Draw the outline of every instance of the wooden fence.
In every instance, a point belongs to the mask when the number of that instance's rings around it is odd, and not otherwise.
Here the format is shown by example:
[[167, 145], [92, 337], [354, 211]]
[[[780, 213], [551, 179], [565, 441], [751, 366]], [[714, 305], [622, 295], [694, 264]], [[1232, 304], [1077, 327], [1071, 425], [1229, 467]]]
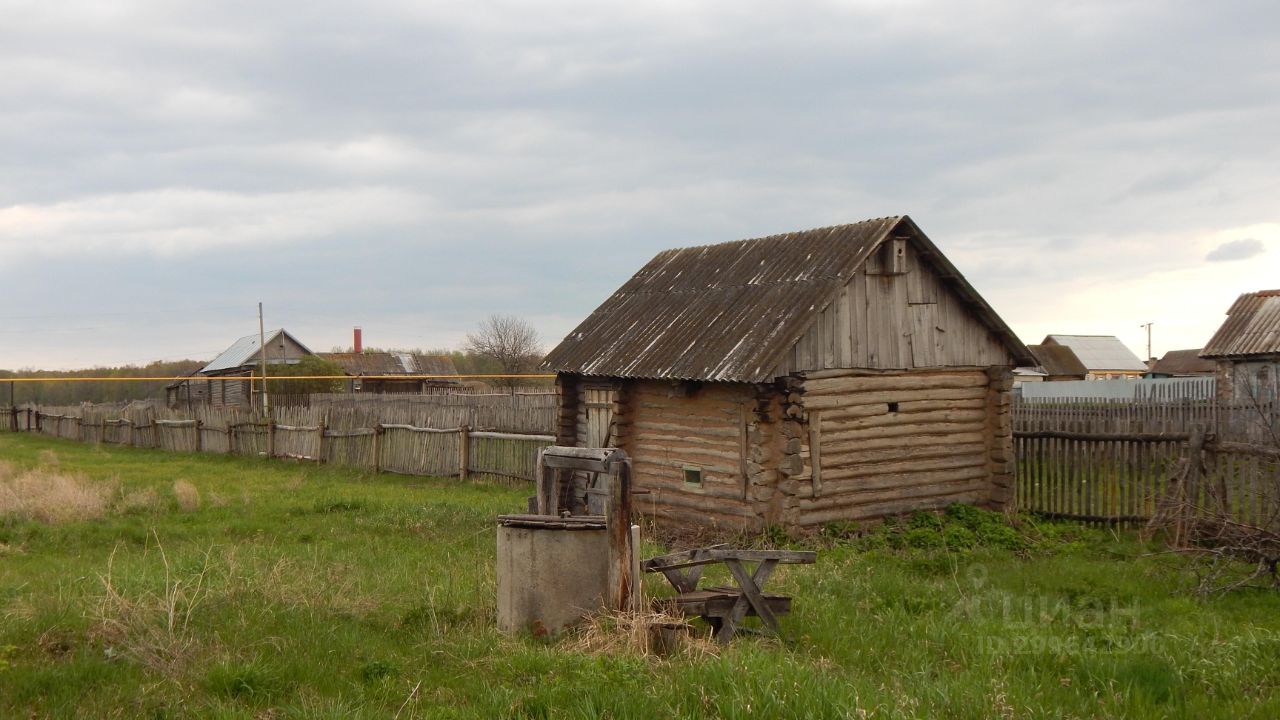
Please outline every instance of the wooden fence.
[[405, 408], [373, 406], [348, 408], [298, 407], [277, 408], [269, 422], [242, 410], [202, 407], [187, 411], [146, 408], [106, 408], [91, 406], [51, 407], [0, 408], [0, 431], [34, 432], [77, 441], [182, 452], [197, 452], [292, 459], [412, 475], [482, 477], [507, 482], [533, 481], [538, 448], [554, 443], [553, 435], [467, 426], [439, 427], [428, 424], [434, 416], [431, 408]]
[[1280, 519], [1277, 491], [1280, 487], [1277, 451], [1280, 447], [1280, 403], [1221, 404], [1211, 400], [1144, 400], [1116, 401], [1079, 399], [1013, 403], [1015, 453], [1017, 460], [1017, 507], [1050, 516], [1102, 522], [1137, 523], [1149, 520], [1170, 479], [1192, 451], [1190, 438], [1201, 432], [1207, 440], [1195, 448], [1206, 468], [1205, 483], [1212, 483], [1218, 497], [1225, 498], [1231, 514], [1238, 522], [1269, 525]]

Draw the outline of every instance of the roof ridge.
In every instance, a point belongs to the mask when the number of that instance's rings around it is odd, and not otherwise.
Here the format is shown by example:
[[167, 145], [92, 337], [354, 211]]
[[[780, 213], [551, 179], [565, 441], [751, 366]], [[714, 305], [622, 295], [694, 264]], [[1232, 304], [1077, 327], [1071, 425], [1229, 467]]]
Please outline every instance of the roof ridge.
[[659, 251], [655, 259], [669, 253], [681, 252], [728, 246], [740, 243], [757, 242], [784, 238], [788, 236], [803, 235], [825, 231], [832, 231], [856, 226], [888, 221], [898, 222], [909, 216], [904, 215], [876, 217], [848, 223], [840, 223], [799, 230], [784, 232], [763, 236], [751, 237], [705, 244], [675, 247]]

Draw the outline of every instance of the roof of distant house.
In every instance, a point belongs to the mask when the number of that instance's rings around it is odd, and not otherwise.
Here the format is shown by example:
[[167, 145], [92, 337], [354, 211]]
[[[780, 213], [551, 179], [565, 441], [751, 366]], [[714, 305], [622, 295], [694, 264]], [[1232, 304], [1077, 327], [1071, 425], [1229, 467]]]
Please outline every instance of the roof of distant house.
[[[345, 373], [352, 376], [403, 375], [456, 375], [457, 371], [451, 358], [445, 355], [429, 355], [420, 353], [375, 351], [358, 353], [343, 352], [337, 353], [319, 353], [319, 357], [331, 361], [343, 368]], [[457, 382], [457, 378], [439, 378], [439, 382]]]
[[1227, 312], [1228, 317], [1201, 352], [1201, 357], [1239, 357], [1243, 356], [1280, 354], [1280, 290], [1264, 290], [1240, 295]]
[[1070, 347], [1062, 345], [1029, 345], [1028, 348], [1037, 361], [1037, 365], [1049, 376], [1069, 376], [1083, 379], [1088, 374], [1088, 370], [1075, 354]]
[[1147, 365], [1115, 336], [1049, 334], [1041, 344], [1056, 344], [1069, 346], [1082, 364], [1090, 371], [1148, 371]]
[[[250, 362], [258, 353], [260, 346], [260, 337], [257, 333], [240, 338], [199, 371], [202, 374], [241, 367]], [[307, 353], [310, 354], [310, 350], [293, 336], [283, 329], [277, 329], [265, 333], [265, 340], [268, 345], [279, 336], [283, 335], [292, 340]]]
[[1216, 371], [1216, 363], [1212, 360], [1200, 358], [1201, 350], [1197, 349], [1169, 350], [1152, 366], [1151, 372], [1157, 374], [1164, 374], [1176, 376], [1183, 375], [1213, 375]]

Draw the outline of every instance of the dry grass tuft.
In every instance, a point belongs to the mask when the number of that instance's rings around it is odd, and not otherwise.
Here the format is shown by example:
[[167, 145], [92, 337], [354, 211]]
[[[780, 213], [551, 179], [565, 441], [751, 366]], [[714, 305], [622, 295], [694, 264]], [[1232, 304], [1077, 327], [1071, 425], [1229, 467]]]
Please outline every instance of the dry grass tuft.
[[39, 468], [6, 478], [0, 477], [0, 516], [56, 524], [104, 517], [111, 508], [111, 501], [117, 489], [116, 483], [94, 483], [84, 478], [54, 472], [46, 468]]
[[53, 450], [45, 449], [40, 451], [38, 458], [39, 465], [50, 467], [58, 467], [60, 462], [57, 454]]
[[658, 659], [670, 655], [698, 658], [718, 655], [720, 648], [710, 638], [694, 634], [683, 617], [655, 611], [643, 612], [601, 612], [587, 617], [580, 625], [569, 632], [561, 642], [562, 647], [572, 651], [606, 655], [630, 655]]
[[183, 511], [190, 512], [199, 509], [201, 502], [199, 491], [193, 484], [185, 480], [180, 479], [174, 482], [173, 489], [173, 493], [178, 505]]
[[0, 460], [0, 480], [8, 479], [17, 473], [15, 466], [9, 461]]
[[157, 536], [155, 547], [164, 568], [163, 587], [158, 591], [125, 592], [116, 586], [113, 573], [116, 550], [112, 552], [105, 574], [100, 576], [104, 593], [89, 615], [94, 624], [92, 635], [104, 645], [107, 656], [127, 658], [157, 672], [174, 674], [191, 660], [196, 650], [196, 637], [191, 628], [192, 617], [208, 596], [208, 580], [213, 568], [211, 552], [206, 552], [199, 570], [187, 575], [178, 575], [172, 569]]
[[117, 511], [123, 513], [141, 512], [156, 509], [160, 504], [160, 496], [152, 487], [124, 494], [116, 504]]

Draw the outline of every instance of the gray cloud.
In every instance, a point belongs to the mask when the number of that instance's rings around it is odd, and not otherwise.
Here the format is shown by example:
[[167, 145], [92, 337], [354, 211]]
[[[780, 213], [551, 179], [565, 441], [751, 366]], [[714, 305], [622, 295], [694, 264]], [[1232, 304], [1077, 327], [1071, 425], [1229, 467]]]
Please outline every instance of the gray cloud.
[[1223, 242], [1216, 247], [1205, 256], [1205, 261], [1216, 262], [1242, 260], [1257, 256], [1265, 252], [1265, 246], [1261, 241], [1255, 238], [1245, 238], [1241, 239]]
[[[82, 362], [85, 344], [103, 349], [101, 360], [170, 355], [228, 341], [243, 318], [228, 309], [264, 300], [286, 327], [306, 327], [317, 347], [346, 342], [346, 325], [388, 326], [383, 344], [448, 345], [491, 311], [535, 316], [549, 339], [561, 335], [656, 250], [677, 245], [711, 242], [905, 212], [912, 215], [984, 292], [1033, 308], [1045, 277], [1061, 283], [1128, 283], [1137, 267], [1153, 274], [1198, 265], [1205, 249], [1167, 239], [1273, 221], [1280, 151], [1270, 140], [1279, 121], [1280, 8], [1269, 2], [1203, 3], [816, 3], [803, 7], [721, 2], [660, 6], [563, 1], [536, 4], [387, 2], [345, 7], [296, 3], [62, 3], [24, 6], [0, 27], [0, 285], [44, 297], [65, 327], [98, 327], [92, 312], [127, 316], [158, 304], [183, 312], [69, 337], [51, 334], [51, 320], [0, 320], [33, 341], [19, 344], [0, 334], [0, 366]], [[40, 292], [59, 285], [57, 300]]]

